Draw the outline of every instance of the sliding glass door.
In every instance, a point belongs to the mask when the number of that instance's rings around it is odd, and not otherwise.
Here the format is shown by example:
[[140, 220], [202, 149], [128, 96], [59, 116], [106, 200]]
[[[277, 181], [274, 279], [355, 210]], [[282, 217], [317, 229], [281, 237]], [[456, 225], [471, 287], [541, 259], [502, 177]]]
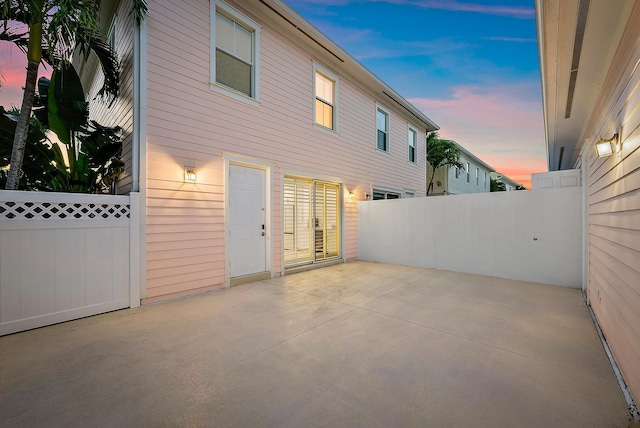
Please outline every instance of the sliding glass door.
[[292, 266], [340, 257], [340, 188], [339, 184], [286, 176], [284, 183], [284, 250], [285, 266]]

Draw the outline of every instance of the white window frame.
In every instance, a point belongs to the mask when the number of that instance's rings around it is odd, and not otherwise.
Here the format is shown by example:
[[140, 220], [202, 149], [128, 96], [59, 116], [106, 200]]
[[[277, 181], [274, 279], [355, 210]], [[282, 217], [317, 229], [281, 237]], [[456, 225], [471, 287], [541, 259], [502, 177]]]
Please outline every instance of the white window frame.
[[[390, 132], [391, 124], [391, 116], [390, 111], [381, 105], [376, 102], [375, 119], [375, 127], [376, 131], [375, 138], [376, 150], [382, 153], [390, 154], [391, 138]], [[377, 116], [379, 110], [386, 115], [386, 125], [387, 145], [386, 150], [380, 149], [378, 146], [377, 135], [378, 131], [377, 122]]]
[[415, 198], [415, 196], [416, 192], [412, 190], [405, 190], [404, 194], [404, 198]]
[[[419, 134], [417, 129], [411, 125], [408, 125], [408, 162], [412, 164], [418, 164], [418, 136]], [[412, 144], [410, 136], [413, 135], [415, 137], [413, 142], [414, 152], [414, 160], [411, 159], [411, 150]]]
[[[334, 134], [338, 134], [339, 124], [338, 106], [339, 104], [339, 80], [338, 76], [328, 70], [315, 62], [313, 62], [313, 77], [312, 81], [313, 85], [312, 89], [313, 99], [312, 103], [313, 107], [313, 115], [312, 120], [315, 128], [319, 130]], [[329, 128], [317, 123], [316, 120], [316, 78], [318, 72], [334, 82], [333, 123], [333, 128]]]
[[479, 169], [477, 166], [475, 170], [476, 186], [479, 187]]
[[[260, 99], [260, 36], [260, 26], [255, 22], [230, 6], [218, 0], [211, 0], [210, 5], [210, 89], [238, 100], [258, 106]], [[253, 96], [249, 96], [225, 85], [221, 84], [216, 81], [216, 42], [215, 38], [216, 32], [215, 25], [217, 12], [219, 12], [253, 32], [253, 72], [251, 78], [252, 92]]]
[[470, 163], [468, 162], [466, 162], [466, 181], [469, 185], [470, 183]]
[[381, 193], [385, 195], [384, 200], [385, 200], [389, 199], [387, 198], [388, 194], [398, 195], [398, 198], [390, 198], [393, 199], [401, 199], [404, 195], [404, 191], [390, 188], [380, 187], [373, 187], [371, 195], [371, 199], [374, 200], [373, 198], [373, 194], [376, 193]]
[[488, 188], [487, 187], [487, 172], [484, 172], [484, 189]]
[[117, 14], [114, 16], [111, 24], [107, 34], [107, 42], [113, 51], [116, 52], [116, 42], [117, 44], [116, 35], [116, 28]]

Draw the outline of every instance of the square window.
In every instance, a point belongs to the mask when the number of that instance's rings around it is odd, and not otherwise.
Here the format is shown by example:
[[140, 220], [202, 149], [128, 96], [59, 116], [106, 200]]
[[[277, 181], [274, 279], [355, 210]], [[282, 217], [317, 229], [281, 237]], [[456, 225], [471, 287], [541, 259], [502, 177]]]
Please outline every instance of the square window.
[[378, 106], [376, 114], [377, 140], [377, 148], [382, 151], [387, 152], [389, 151], [389, 114], [384, 110]]

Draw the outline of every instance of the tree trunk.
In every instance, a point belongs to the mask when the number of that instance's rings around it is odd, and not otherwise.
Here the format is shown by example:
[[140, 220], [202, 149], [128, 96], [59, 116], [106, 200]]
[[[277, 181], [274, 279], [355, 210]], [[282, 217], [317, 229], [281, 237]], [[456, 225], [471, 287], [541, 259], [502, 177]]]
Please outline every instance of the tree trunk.
[[433, 169], [429, 183], [428, 183], [426, 196], [429, 196], [429, 190], [431, 187], [434, 179], [435, 173], [435, 169]]
[[[42, 22], [32, 22], [29, 26], [29, 39], [27, 47], [27, 57], [28, 61], [27, 72], [22, 104], [18, 122], [15, 131], [9, 170], [5, 190], [16, 190], [18, 186], [23, 161], [31, 114], [34, 101], [39, 65], [42, 59]], [[44, 0], [37, 0], [30, 7], [32, 14], [35, 10], [42, 11], [44, 3]]]
[[22, 104], [18, 121], [15, 132], [9, 171], [6, 184], [6, 190], [16, 190], [18, 186], [20, 173], [24, 156], [26, 142], [29, 126], [29, 121], [31, 114], [34, 101], [39, 66], [39, 62], [28, 60], [27, 73]]

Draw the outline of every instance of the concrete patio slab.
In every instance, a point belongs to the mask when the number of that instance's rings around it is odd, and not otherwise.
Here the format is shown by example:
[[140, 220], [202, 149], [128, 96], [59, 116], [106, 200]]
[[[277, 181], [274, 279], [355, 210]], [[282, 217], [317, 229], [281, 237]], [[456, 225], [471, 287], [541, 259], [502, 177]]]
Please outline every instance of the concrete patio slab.
[[628, 427], [627, 408], [579, 290], [427, 269], [361, 262], [354, 262], [243, 285], [208, 294], [69, 322], [0, 338], [0, 427], [91, 426], [127, 427], [131, 426], [302, 427], [316, 426], [517, 427]]

